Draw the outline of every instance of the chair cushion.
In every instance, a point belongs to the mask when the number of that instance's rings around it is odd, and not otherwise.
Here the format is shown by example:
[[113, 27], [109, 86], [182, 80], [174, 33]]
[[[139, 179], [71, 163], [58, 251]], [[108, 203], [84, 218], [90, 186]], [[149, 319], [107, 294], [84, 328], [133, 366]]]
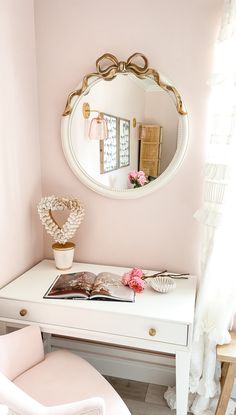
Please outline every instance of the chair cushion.
[[36, 400], [45, 405], [49, 406], [68, 403], [93, 397], [101, 397], [105, 400], [106, 406], [106, 415], [131, 415], [124, 402], [113, 388], [97, 370], [86, 361], [77, 355], [65, 350], [58, 350], [47, 354], [44, 361], [38, 364], [26, 372], [14, 379], [14, 383]]
[[42, 361], [44, 358], [44, 352], [40, 329], [39, 327], [35, 326], [29, 326], [24, 328], [5, 335], [0, 336], [0, 372], [5, 375], [8, 379], [12, 380], [13, 379], [28, 369]]

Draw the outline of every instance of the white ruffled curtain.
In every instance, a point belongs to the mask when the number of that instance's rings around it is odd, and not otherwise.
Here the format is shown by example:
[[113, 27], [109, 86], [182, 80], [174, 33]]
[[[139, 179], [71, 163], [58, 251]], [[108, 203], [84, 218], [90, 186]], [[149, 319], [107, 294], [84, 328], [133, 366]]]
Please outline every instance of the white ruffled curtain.
[[[236, 309], [236, 268], [235, 264], [236, 254], [236, 0], [226, 0], [219, 37], [216, 46], [214, 72], [211, 82], [212, 86], [209, 114], [210, 114], [209, 139], [206, 164], [204, 204], [195, 214], [196, 219], [202, 223], [204, 230], [202, 257], [202, 275], [197, 300], [190, 377], [189, 409], [195, 415], [214, 415], [220, 389], [219, 379], [220, 373], [220, 367], [216, 360], [216, 345], [226, 343], [230, 341], [228, 330], [232, 322], [232, 317]], [[175, 407], [174, 391], [169, 388], [165, 395], [170, 407]], [[231, 401], [227, 410], [228, 415], [234, 415], [235, 403]]]

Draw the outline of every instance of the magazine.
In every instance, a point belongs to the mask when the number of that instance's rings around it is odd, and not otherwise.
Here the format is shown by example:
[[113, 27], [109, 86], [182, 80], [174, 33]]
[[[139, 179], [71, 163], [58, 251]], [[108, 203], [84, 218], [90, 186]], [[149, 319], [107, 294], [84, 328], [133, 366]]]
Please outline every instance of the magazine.
[[80, 299], [121, 301], [128, 302], [134, 302], [135, 298], [135, 294], [132, 289], [123, 285], [121, 280], [122, 276], [107, 272], [102, 272], [97, 275], [91, 272], [83, 271], [84, 272], [71, 273], [58, 275], [56, 279], [45, 294], [43, 298], [66, 299]]

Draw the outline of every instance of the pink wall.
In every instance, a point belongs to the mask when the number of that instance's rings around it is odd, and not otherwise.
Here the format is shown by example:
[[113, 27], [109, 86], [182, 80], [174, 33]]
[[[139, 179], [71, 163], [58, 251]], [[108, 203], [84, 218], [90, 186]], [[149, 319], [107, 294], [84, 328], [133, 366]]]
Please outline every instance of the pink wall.
[[1, 192], [0, 215], [0, 262], [1, 266], [0, 287], [40, 260], [43, 254], [42, 230], [37, 217], [35, 206], [41, 195], [41, 177], [38, 128], [38, 113], [37, 102], [35, 49], [33, 0], [1, 0], [0, 11], [0, 42], [1, 46], [0, 63], [1, 72], [0, 81], [0, 140], [1, 144], [0, 159], [0, 186]]
[[[77, 244], [76, 259], [80, 261], [118, 265], [139, 266], [157, 269], [166, 268], [173, 271], [186, 271], [198, 274], [199, 265], [200, 226], [193, 218], [193, 214], [201, 203], [202, 190], [207, 99], [209, 92], [207, 81], [211, 75], [212, 52], [224, 0], [181, 0], [177, 1], [149, 0], [142, 2], [121, 0], [117, 2], [109, 0], [89, 2], [82, 0], [35, 0], [36, 39], [38, 58], [38, 72], [40, 107], [40, 138], [42, 149], [42, 167], [43, 195], [72, 195], [80, 197], [86, 207], [86, 217], [78, 232], [75, 240]], [[182, 94], [189, 113], [190, 129], [190, 144], [186, 159], [175, 178], [162, 189], [144, 198], [130, 201], [108, 199], [94, 193], [81, 184], [71, 171], [63, 155], [60, 137], [60, 119], [68, 93], [78, 84], [84, 74], [91, 72], [95, 69], [95, 60], [105, 52], [110, 52], [123, 60], [136, 51], [143, 52], [149, 59], [150, 65], [157, 69], [173, 82]], [[45, 256], [51, 257], [51, 241], [45, 234]]]

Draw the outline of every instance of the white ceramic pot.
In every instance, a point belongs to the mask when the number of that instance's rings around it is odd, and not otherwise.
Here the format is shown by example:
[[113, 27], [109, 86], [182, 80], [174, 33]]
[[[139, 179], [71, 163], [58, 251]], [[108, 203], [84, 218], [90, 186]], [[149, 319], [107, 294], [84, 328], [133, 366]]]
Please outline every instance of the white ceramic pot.
[[71, 268], [73, 263], [74, 254], [75, 248], [75, 244], [71, 242], [67, 242], [66, 244], [55, 243], [52, 245], [54, 256], [56, 267], [57, 269], [62, 270], [67, 270]]

